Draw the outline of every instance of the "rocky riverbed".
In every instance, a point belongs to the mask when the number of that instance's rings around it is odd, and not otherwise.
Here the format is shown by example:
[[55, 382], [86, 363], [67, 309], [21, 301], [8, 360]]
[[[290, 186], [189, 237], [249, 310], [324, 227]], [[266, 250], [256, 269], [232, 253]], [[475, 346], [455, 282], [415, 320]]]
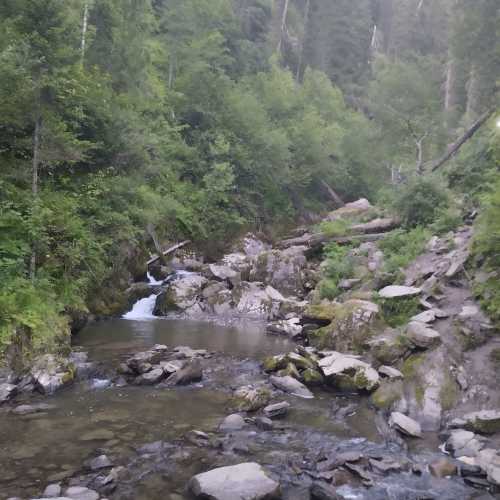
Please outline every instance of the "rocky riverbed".
[[[111, 320], [91, 324], [74, 339], [74, 351], [68, 356], [42, 356], [20, 375], [5, 374], [0, 384], [2, 468], [0, 498], [147, 499], [215, 498], [219, 500], [272, 498], [295, 499], [443, 499], [496, 498], [500, 490], [500, 396], [490, 354], [497, 344], [494, 328], [475, 302], [471, 289], [471, 277], [465, 267], [473, 230], [467, 226], [443, 238], [431, 238], [424, 253], [403, 271], [399, 282], [389, 282], [383, 271], [384, 256], [374, 241], [362, 241], [350, 251], [360, 277], [341, 281], [342, 292], [335, 301], [320, 300], [316, 288], [322, 272], [313, 244], [319, 236], [305, 234], [274, 247], [248, 234], [219, 262], [206, 264], [189, 256], [173, 262], [182, 272], [156, 267], [150, 283], [135, 284], [128, 291], [134, 314], [127, 315], [131, 320]], [[356, 236], [368, 229], [393, 226], [365, 216], [373, 208], [362, 200], [329, 215], [331, 220], [362, 215], [369, 221], [354, 226]], [[411, 307], [412, 313], [399, 326], [390, 326], [389, 315]]]

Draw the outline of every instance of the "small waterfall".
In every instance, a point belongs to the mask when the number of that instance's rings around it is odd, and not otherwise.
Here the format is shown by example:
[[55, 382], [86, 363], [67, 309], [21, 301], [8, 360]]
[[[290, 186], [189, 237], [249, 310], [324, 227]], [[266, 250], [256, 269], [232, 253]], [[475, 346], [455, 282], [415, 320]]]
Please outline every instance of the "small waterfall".
[[[130, 311], [123, 315], [123, 319], [132, 320], [142, 320], [153, 319], [157, 318], [153, 315], [153, 311], [155, 306], [157, 294], [153, 294], [149, 296], [139, 300], [135, 303]], [[159, 281], [154, 278], [148, 271], [147, 273], [148, 283], [152, 286], [157, 286], [162, 285], [163, 281]]]

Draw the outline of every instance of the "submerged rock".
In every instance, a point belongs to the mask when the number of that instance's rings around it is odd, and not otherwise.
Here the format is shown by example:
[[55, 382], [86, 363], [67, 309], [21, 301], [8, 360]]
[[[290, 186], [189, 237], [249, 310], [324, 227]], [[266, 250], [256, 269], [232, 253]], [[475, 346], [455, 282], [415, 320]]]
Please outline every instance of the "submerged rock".
[[389, 425], [394, 428], [406, 435], [413, 437], [422, 437], [422, 431], [419, 423], [403, 414], [399, 412], [392, 412], [389, 421]]
[[271, 376], [270, 379], [271, 383], [276, 387], [281, 390], [296, 396], [308, 399], [314, 398], [314, 396], [308, 388], [303, 384], [294, 378], [290, 376], [285, 376], [281, 377], [275, 376]]
[[288, 412], [291, 406], [288, 402], [285, 401], [266, 406], [263, 411], [265, 416], [269, 418], [274, 418], [281, 417], [285, 416]]
[[178, 370], [170, 376], [167, 380], [167, 385], [186, 385], [197, 382], [201, 381], [203, 377], [203, 372], [200, 363], [196, 361], [187, 362], [182, 368]]
[[280, 498], [280, 484], [269, 478], [261, 466], [256, 463], [243, 463], [237, 465], [217, 468], [195, 476], [189, 481], [188, 488], [197, 498], [208, 498], [214, 500], [268, 500]]
[[69, 498], [75, 500], [99, 500], [99, 494], [96, 492], [85, 487], [74, 486], [66, 489], [64, 495]]

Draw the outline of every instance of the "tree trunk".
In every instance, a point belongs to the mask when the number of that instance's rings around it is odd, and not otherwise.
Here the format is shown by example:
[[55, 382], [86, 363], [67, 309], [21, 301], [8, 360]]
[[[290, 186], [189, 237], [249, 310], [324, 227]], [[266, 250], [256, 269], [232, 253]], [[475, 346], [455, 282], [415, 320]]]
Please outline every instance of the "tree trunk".
[[164, 261], [165, 263], [165, 256], [166, 256], [187, 245], [192, 242], [190, 240], [186, 240], [173, 246], [164, 251], [163, 252], [159, 246], [157, 247], [158, 255], [153, 257], [147, 261], [147, 267], [148, 267], [155, 262], [160, 259]]
[[289, 4], [289, 0], [284, 0], [284, 4], [281, 17], [281, 21], [280, 28], [278, 44], [277, 49], [277, 54], [281, 54], [283, 42], [283, 40], [286, 28], [286, 22], [288, 11]]
[[297, 66], [296, 77], [296, 82], [299, 83], [300, 81], [301, 71], [304, 54], [305, 41], [307, 36], [307, 30], [310, 8], [310, 0], [306, 1], [304, 16], [304, 30], [302, 38], [300, 42], [299, 51], [298, 57], [299, 57]]
[[466, 118], [466, 123], [472, 123], [476, 118], [478, 113], [479, 95], [479, 88], [478, 90], [479, 82], [478, 73], [476, 67], [473, 65], [471, 68], [469, 78], [467, 85], [467, 95], [466, 110], [465, 114]]
[[471, 127], [454, 143], [450, 146], [448, 150], [440, 159], [436, 160], [430, 164], [431, 171], [435, 171], [439, 168], [454, 156], [467, 141], [474, 136], [474, 135], [488, 119], [492, 116], [496, 109], [492, 108], [486, 112], [479, 118], [475, 121]]
[[416, 170], [418, 175], [423, 175], [424, 171], [423, 162], [423, 138], [416, 140], [417, 158]]
[[[35, 126], [33, 136], [32, 172], [32, 202], [33, 212], [36, 208], [38, 198], [38, 180], [39, 174], [40, 152], [40, 138], [42, 126], [42, 119], [39, 115], [35, 121]], [[31, 280], [34, 280], [36, 273], [36, 242], [32, 242], [32, 249], [31, 253], [29, 274]]]
[[85, 55], [86, 43], [86, 36], [87, 32], [88, 24], [89, 4], [86, 1], [84, 5], [83, 20], [82, 26], [81, 43], [81, 57], [82, 63], [83, 65]]

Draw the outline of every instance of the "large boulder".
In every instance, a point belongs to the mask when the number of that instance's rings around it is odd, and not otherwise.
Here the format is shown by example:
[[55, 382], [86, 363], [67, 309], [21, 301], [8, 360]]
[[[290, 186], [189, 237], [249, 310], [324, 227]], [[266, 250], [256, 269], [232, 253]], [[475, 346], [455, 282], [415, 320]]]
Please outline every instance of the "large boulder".
[[405, 357], [414, 347], [407, 337], [403, 335], [396, 329], [387, 328], [380, 334], [370, 339], [368, 342], [369, 351], [371, 355], [377, 363], [387, 365], [392, 365]]
[[63, 360], [59, 360], [54, 356], [49, 353], [38, 358], [34, 363], [31, 372], [35, 385], [36, 389], [43, 394], [51, 394], [60, 388], [70, 383], [74, 380], [75, 374], [74, 366]]
[[482, 440], [475, 433], [462, 429], [458, 429], [452, 431], [446, 443], [446, 449], [452, 453], [456, 457], [475, 457], [484, 446]]
[[250, 280], [262, 282], [275, 288], [282, 293], [286, 295], [302, 295], [304, 292], [305, 277], [304, 273], [307, 262], [304, 253], [307, 248], [302, 246], [296, 246], [283, 250], [271, 250], [260, 253], [255, 260], [250, 275]]
[[261, 466], [256, 463], [243, 463], [237, 465], [217, 468], [207, 472], [196, 475], [189, 481], [188, 488], [196, 498], [204, 498], [214, 500], [265, 500], [280, 499], [280, 484], [269, 478]]
[[321, 348], [334, 349], [340, 351], [363, 351], [368, 340], [372, 335], [375, 328], [375, 324], [378, 318], [379, 310], [377, 304], [364, 300], [352, 299], [341, 303], [333, 302], [328, 305], [324, 303], [320, 305], [312, 306], [306, 311], [306, 316], [310, 317], [315, 315], [318, 319], [330, 317], [331, 321], [329, 325], [323, 327], [310, 333], [309, 337], [313, 344]]
[[343, 389], [352, 390], [364, 390], [371, 391], [378, 387], [380, 378], [376, 370], [367, 363], [360, 360], [355, 357], [338, 353], [334, 353], [322, 359], [319, 363], [324, 375], [328, 379], [335, 385]]
[[172, 281], [167, 290], [158, 296], [155, 307], [154, 314], [159, 315], [166, 315], [170, 312], [179, 312], [194, 317], [199, 316], [202, 312], [200, 305], [200, 300], [203, 286], [207, 283], [207, 279], [200, 275], [196, 274], [185, 274]]
[[500, 486], [500, 456], [497, 450], [489, 448], [480, 451], [476, 459], [477, 463], [486, 474], [489, 482], [497, 486]]
[[246, 317], [260, 319], [273, 319], [278, 315], [281, 305], [285, 300], [283, 296], [277, 290], [270, 286], [266, 286], [261, 283], [247, 282], [243, 282], [232, 289], [232, 300], [235, 305], [235, 310], [236, 314]]
[[347, 203], [342, 207], [331, 212], [327, 215], [327, 220], [334, 221], [341, 219], [347, 219], [355, 217], [370, 211], [373, 207], [367, 199], [362, 198], [353, 202]]
[[406, 329], [406, 335], [409, 340], [416, 346], [423, 349], [427, 349], [432, 347], [440, 343], [441, 339], [439, 332], [429, 327], [424, 323], [416, 321], [411, 321], [408, 325]]

